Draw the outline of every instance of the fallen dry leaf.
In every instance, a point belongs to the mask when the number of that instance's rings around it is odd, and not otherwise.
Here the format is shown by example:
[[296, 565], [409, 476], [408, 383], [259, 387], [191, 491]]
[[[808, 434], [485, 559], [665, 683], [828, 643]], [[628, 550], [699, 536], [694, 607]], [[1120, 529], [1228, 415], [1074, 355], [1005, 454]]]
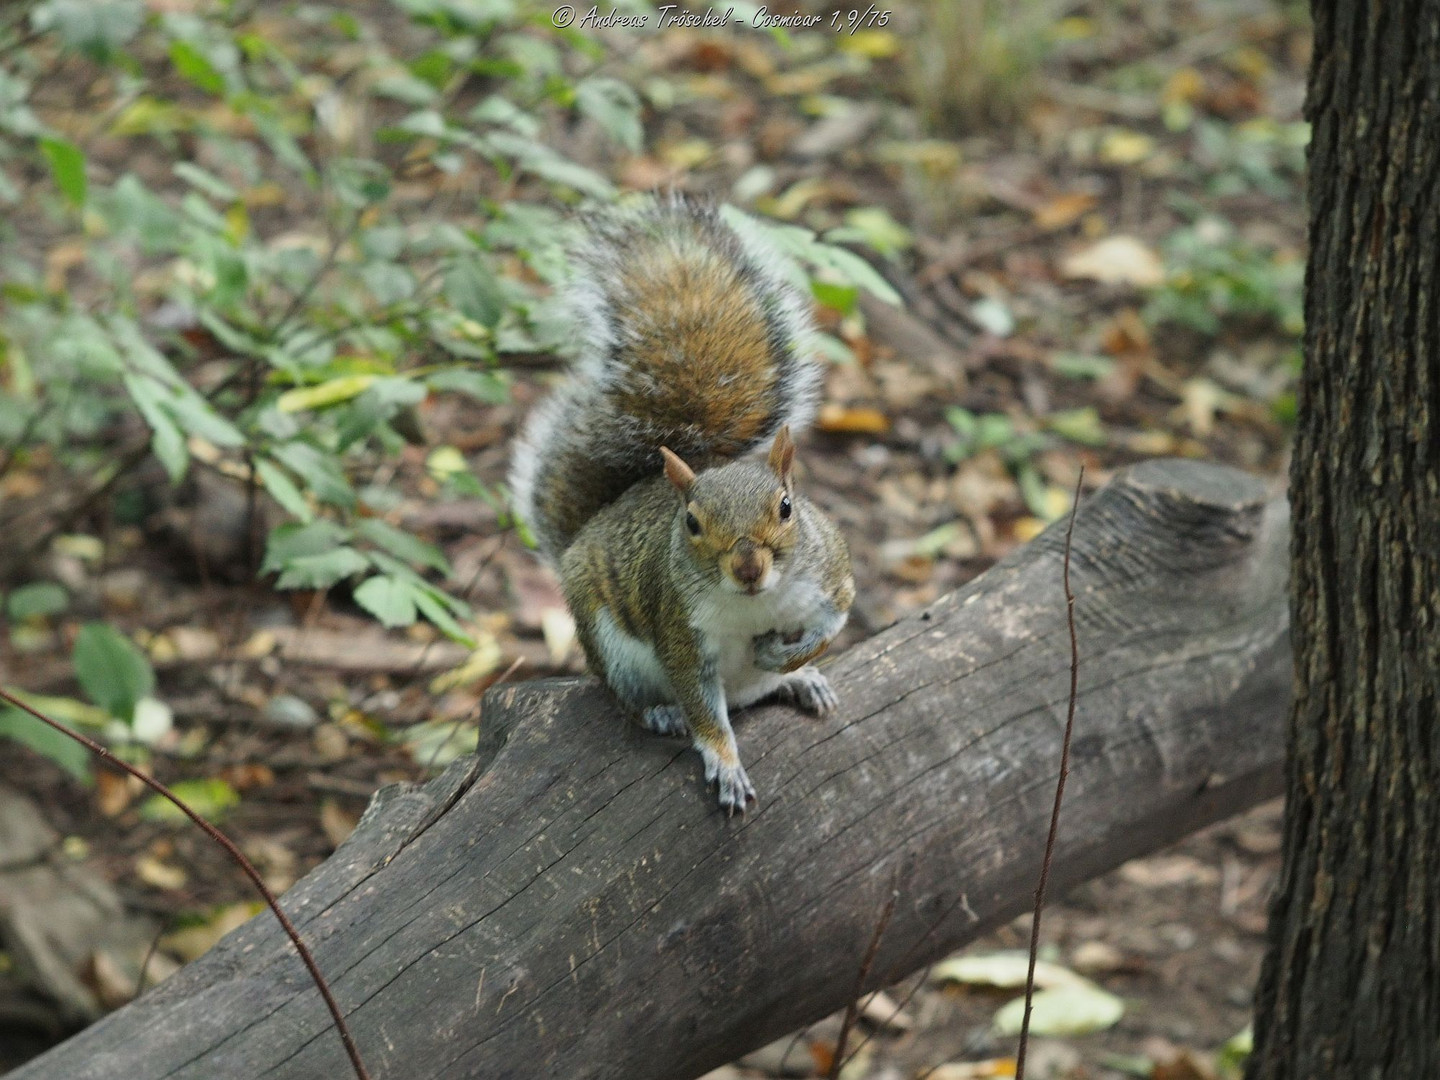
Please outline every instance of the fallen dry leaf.
[[1093, 975], [1113, 972], [1119, 970], [1125, 963], [1125, 956], [1120, 950], [1105, 942], [1097, 941], [1086, 941], [1077, 945], [1071, 953], [1070, 960], [1075, 969], [1083, 973]]
[[1122, 865], [1119, 872], [1126, 881], [1146, 888], [1212, 885], [1218, 883], [1220, 876], [1217, 868], [1192, 857], [1184, 855], [1158, 855], [1143, 859], [1133, 860]]
[[187, 962], [192, 961], [202, 955], [226, 934], [242, 925], [265, 906], [257, 901], [229, 905], [215, 910], [208, 921], [197, 925], [192, 925], [161, 938], [161, 947], [167, 952]]
[[1040, 205], [1033, 211], [1032, 218], [1034, 223], [1038, 228], [1048, 231], [1064, 228], [1072, 224], [1097, 204], [1097, 196], [1087, 192], [1069, 192], [1060, 195]]
[[831, 403], [821, 407], [817, 420], [817, 426], [820, 430], [833, 433], [866, 434], [882, 435], [888, 432], [891, 426], [889, 418], [877, 409], [862, 407], [850, 408]]
[[165, 862], [149, 855], [144, 855], [136, 860], [134, 867], [136, 876], [145, 883], [155, 888], [167, 891], [176, 890], [184, 887], [188, 880], [186, 872], [181, 868]]
[[914, 1019], [900, 1008], [893, 998], [882, 991], [878, 991], [865, 1000], [861, 1010], [861, 1016], [871, 1023], [891, 1031], [909, 1031], [916, 1025]]
[[105, 817], [115, 817], [125, 810], [139, 793], [144, 790], [144, 785], [138, 780], [132, 777], [106, 771], [98, 771], [95, 775], [95, 801], [97, 807]]
[[576, 641], [576, 622], [565, 607], [553, 607], [542, 612], [541, 621], [542, 635], [546, 644], [548, 656], [552, 665], [558, 668], [564, 664]]
[[354, 830], [359, 820], [358, 815], [345, 810], [334, 799], [327, 799], [322, 802], [319, 813], [319, 819], [322, 830], [333, 846], [338, 847]]
[[1179, 1055], [1169, 1061], [1157, 1062], [1151, 1075], [1153, 1080], [1215, 1080], [1216, 1074], [1209, 1066], [1189, 1051], [1182, 1051]]
[[[992, 953], [953, 957], [935, 965], [931, 972], [931, 982], [955, 982], [968, 985], [1012, 989], [1023, 988], [1026, 982], [1029, 962], [1028, 954], [1021, 950], [1006, 950]], [[1041, 960], [1037, 962], [1035, 970], [1035, 986], [1040, 989], [1083, 984], [1088, 981], [1061, 965]]]
[[1147, 245], [1136, 237], [1125, 235], [1114, 235], [1073, 253], [1063, 260], [1060, 267], [1062, 275], [1070, 279], [1094, 280], [1106, 284], [1127, 284], [1139, 287], [1152, 287], [1161, 284], [1165, 277], [1164, 267], [1158, 255]]
[[1143, 161], [1154, 153], [1156, 146], [1155, 140], [1150, 136], [1126, 129], [1120, 129], [1108, 133], [1101, 142], [1099, 149], [1099, 158], [1103, 163], [1115, 165], [1133, 165]]
[[929, 1080], [997, 1080], [1014, 1077], [1016, 1073], [1016, 1062], [1014, 1058], [997, 1058], [974, 1062], [960, 1062], [943, 1064], [929, 1073]]
[[[1080, 979], [1076, 984], [1059, 986], [1037, 992], [1033, 997], [1030, 1030], [1033, 1035], [1071, 1036], [1088, 1034], [1107, 1029], [1119, 1021], [1125, 1010], [1124, 1001], [1087, 980]], [[1025, 1010], [1025, 999], [1021, 997], [1009, 1002], [996, 1013], [993, 1023], [995, 1031], [1003, 1036], [1019, 1034]]]

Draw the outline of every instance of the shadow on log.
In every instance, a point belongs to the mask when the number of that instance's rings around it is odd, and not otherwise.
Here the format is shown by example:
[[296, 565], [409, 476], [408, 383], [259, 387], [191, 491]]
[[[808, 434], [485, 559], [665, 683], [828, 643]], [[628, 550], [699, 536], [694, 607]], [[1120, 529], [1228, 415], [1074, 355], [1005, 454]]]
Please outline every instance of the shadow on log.
[[[681, 744], [622, 727], [607, 696], [589, 679], [501, 687], [486, 702], [484, 751], [423, 788], [390, 788], [378, 795], [352, 839], [286, 896], [285, 905], [313, 945], [376, 1078], [547, 1078], [689, 1078], [845, 1005], [883, 905], [898, 896], [868, 982], [884, 985], [1029, 909], [1052, 801], [1069, 682], [1060, 529], [1054, 528], [964, 589], [852, 649], [828, 668], [843, 701], [837, 716], [818, 722], [772, 706], [741, 715], [738, 739], [761, 800], [749, 815], [727, 821], [699, 780], [700, 759]], [[1088, 501], [1078, 514], [1072, 561], [1081, 661], [1077, 736], [1053, 879], [1059, 891], [1279, 792], [1289, 686], [1287, 508], [1254, 478], [1217, 466], [1168, 461], [1137, 466]], [[227, 1080], [343, 1078], [348, 1066], [316, 991], [267, 912], [175, 977], [18, 1072], [15, 1080]]]

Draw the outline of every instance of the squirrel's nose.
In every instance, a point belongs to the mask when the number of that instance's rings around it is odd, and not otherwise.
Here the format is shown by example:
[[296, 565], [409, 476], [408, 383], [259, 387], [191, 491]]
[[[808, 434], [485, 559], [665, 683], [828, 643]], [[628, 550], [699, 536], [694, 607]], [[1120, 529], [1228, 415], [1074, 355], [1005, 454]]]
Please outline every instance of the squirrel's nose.
[[767, 562], [765, 550], [750, 540], [743, 539], [737, 543], [731, 563], [731, 572], [736, 581], [742, 586], [751, 587], [759, 583], [764, 576], [767, 569]]
[[759, 580], [763, 573], [763, 569], [758, 558], [751, 556], [750, 558], [738, 561], [733, 565], [733, 572], [737, 581], [745, 585], [753, 585]]

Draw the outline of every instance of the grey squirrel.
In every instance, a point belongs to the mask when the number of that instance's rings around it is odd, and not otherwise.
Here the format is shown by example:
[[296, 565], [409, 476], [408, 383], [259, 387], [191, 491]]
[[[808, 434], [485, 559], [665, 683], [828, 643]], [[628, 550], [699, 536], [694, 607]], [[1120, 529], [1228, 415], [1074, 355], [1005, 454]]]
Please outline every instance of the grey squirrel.
[[[838, 701], [826, 677], [811, 665], [843, 627], [856, 592], [847, 547], [835, 525], [795, 490], [791, 431], [809, 424], [820, 381], [807, 298], [786, 278], [783, 257], [759, 236], [735, 228], [711, 205], [673, 196], [596, 220], [574, 258], [579, 272], [569, 292], [581, 339], [579, 361], [569, 378], [532, 414], [519, 440], [510, 479], [516, 510], [535, 536], [542, 556], [556, 568], [589, 665], [647, 730], [691, 738], [726, 813], [742, 812], [756, 794], [738, 755], [729, 712], [770, 697], [782, 698], [815, 715], [833, 710]], [[763, 461], [748, 455], [769, 446]]]

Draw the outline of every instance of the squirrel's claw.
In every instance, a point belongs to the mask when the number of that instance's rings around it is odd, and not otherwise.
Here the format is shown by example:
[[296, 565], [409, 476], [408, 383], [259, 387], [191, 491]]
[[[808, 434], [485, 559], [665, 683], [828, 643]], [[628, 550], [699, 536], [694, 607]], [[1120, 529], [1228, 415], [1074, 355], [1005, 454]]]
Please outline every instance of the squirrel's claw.
[[717, 784], [719, 805], [730, 817], [736, 812], [744, 813], [748, 802], [756, 801], [756, 792], [743, 767], [737, 759], [730, 763], [722, 762], [720, 752], [702, 743], [698, 747], [704, 761], [706, 782]]
[[813, 668], [804, 668], [789, 675], [781, 687], [781, 694], [802, 710], [817, 716], [827, 714], [839, 706], [838, 697], [825, 675]]

